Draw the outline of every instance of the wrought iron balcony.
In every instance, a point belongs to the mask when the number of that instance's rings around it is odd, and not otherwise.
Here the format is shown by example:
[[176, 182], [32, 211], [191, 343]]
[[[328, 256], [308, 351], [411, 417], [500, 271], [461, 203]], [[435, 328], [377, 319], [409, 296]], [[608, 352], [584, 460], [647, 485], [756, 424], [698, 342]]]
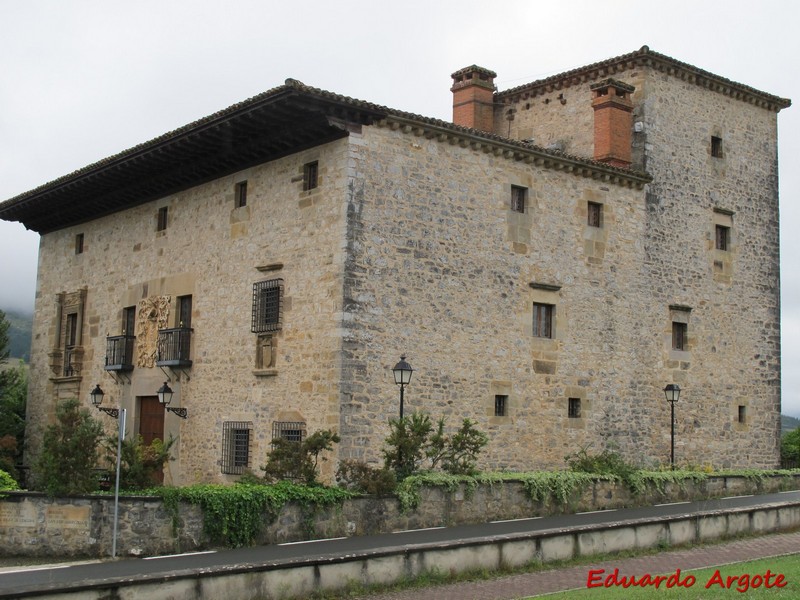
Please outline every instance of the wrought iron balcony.
[[82, 348], [74, 346], [67, 346], [64, 351], [63, 374], [64, 377], [72, 377], [79, 376], [81, 371]]
[[125, 335], [108, 336], [106, 340], [105, 371], [131, 371], [135, 368], [133, 362], [134, 352], [135, 336]]
[[192, 360], [190, 359], [191, 337], [192, 329], [185, 327], [180, 327], [176, 328], [159, 330], [158, 337], [156, 365], [170, 367], [192, 367]]

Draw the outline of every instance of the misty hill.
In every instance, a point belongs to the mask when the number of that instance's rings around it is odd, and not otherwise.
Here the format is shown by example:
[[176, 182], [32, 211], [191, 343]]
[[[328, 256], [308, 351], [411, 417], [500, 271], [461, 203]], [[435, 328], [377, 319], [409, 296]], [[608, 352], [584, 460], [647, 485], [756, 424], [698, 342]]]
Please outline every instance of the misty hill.
[[9, 350], [11, 359], [22, 359], [27, 363], [30, 358], [30, 353], [32, 333], [32, 314], [26, 314], [13, 311], [6, 311], [6, 319], [10, 324], [8, 332], [9, 340]]
[[784, 434], [789, 432], [799, 427], [800, 427], [800, 419], [786, 415], [781, 414], [781, 432]]

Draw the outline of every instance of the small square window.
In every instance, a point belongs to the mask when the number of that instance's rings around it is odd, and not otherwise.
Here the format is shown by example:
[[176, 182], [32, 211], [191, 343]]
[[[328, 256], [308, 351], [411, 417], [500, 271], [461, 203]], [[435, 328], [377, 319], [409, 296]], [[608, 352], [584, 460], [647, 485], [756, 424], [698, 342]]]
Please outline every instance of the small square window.
[[508, 395], [495, 395], [495, 408], [494, 412], [495, 416], [507, 416], [508, 402]]
[[722, 225], [715, 225], [715, 246], [717, 250], [725, 251], [729, 250], [730, 242], [730, 228]]
[[672, 348], [675, 350], [685, 351], [688, 347], [687, 332], [687, 324], [682, 322], [672, 322]]
[[165, 206], [158, 209], [157, 224], [157, 231], [162, 231], [166, 230], [168, 223], [168, 207]]
[[581, 398], [568, 398], [568, 418], [581, 418]]
[[738, 408], [738, 423], [743, 424], [747, 423], [746, 422], [746, 406], [744, 405], [739, 405]]
[[712, 157], [723, 158], [723, 151], [722, 138], [713, 136], [711, 138], [711, 153]]
[[318, 161], [312, 162], [304, 165], [303, 176], [303, 190], [308, 191], [318, 187]]
[[84, 233], [80, 233], [75, 236], [75, 255], [82, 254], [84, 250]]
[[588, 226], [597, 228], [601, 227], [602, 219], [602, 204], [593, 202], [588, 202], [587, 218], [587, 222]]
[[554, 305], [538, 303], [533, 303], [533, 335], [536, 337], [549, 338], [553, 338], [553, 323]]
[[511, 210], [515, 212], [524, 213], [525, 211], [528, 190], [524, 187], [511, 185]]
[[235, 184], [235, 207], [240, 208], [246, 206], [247, 202], [247, 181], [243, 181]]
[[249, 467], [250, 459], [250, 449], [252, 422], [223, 422], [223, 433], [222, 456], [221, 464], [223, 473], [232, 474], [241, 474]]

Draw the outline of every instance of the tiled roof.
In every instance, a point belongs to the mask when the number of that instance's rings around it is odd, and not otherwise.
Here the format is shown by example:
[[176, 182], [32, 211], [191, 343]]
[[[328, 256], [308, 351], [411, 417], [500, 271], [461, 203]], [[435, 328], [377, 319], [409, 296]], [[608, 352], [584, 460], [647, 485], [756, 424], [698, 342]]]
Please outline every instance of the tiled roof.
[[[601, 175], [611, 180], [641, 186], [651, 179], [646, 173], [618, 168], [582, 157], [574, 156], [519, 141], [398, 110], [311, 87], [292, 78], [282, 85], [102, 160], [0, 203], [0, 219], [23, 222], [27, 227], [41, 233], [80, 223], [135, 206], [261, 162], [266, 162], [316, 143], [323, 143], [347, 135], [340, 123], [344, 121], [366, 124], [392, 120], [437, 131], [437, 135], [467, 137], [471, 142], [521, 160], [523, 155], [546, 167], [554, 166], [588, 176]], [[234, 137], [239, 144], [222, 143]]]
[[733, 81], [651, 50], [646, 45], [637, 51], [578, 68], [543, 79], [496, 93], [495, 97], [499, 99], [513, 99], [526, 96], [533, 96], [559, 89], [634, 68], [645, 66], [666, 72], [706, 88], [777, 111], [790, 106], [791, 100], [779, 97]]

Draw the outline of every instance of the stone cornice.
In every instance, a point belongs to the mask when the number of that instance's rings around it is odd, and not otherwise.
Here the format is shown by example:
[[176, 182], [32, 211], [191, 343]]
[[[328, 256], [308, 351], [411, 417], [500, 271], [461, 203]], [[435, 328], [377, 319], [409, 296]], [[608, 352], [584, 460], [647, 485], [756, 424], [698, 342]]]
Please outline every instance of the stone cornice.
[[408, 134], [479, 151], [499, 157], [602, 181], [610, 184], [639, 189], [652, 180], [651, 176], [645, 172], [617, 168], [603, 163], [546, 149], [520, 141], [481, 132], [477, 130], [450, 125], [443, 122], [426, 121], [391, 113], [384, 119], [376, 122], [377, 126], [399, 131]]

